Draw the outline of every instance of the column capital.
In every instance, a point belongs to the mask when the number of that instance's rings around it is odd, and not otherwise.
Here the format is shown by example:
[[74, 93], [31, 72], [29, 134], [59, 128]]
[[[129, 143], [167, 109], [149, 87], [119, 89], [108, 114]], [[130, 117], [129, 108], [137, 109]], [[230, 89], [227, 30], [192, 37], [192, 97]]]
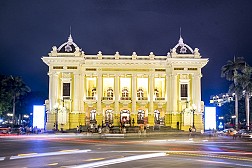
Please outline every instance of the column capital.
[[153, 74], [149, 74], [149, 77], [153, 78], [155, 75]]

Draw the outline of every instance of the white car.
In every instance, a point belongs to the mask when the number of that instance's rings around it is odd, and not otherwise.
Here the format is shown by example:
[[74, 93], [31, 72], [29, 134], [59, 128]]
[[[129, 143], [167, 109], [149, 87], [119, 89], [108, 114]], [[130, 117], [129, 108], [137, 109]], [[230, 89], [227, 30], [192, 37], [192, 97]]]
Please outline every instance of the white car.
[[241, 134], [241, 138], [252, 138], [252, 131], [247, 131]]

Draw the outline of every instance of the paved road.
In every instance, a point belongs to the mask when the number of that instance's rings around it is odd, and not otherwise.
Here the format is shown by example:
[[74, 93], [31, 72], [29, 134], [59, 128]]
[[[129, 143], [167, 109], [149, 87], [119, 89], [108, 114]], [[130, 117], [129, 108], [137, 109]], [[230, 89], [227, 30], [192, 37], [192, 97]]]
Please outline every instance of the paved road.
[[198, 135], [189, 139], [188, 134], [164, 133], [166, 134], [159, 133], [150, 135], [127, 134], [126, 136], [111, 134], [102, 137], [97, 134], [88, 135], [84, 134], [51, 134], [33, 135], [11, 136], [4, 136], [0, 137], [0, 168], [20, 168], [25, 167], [29, 168], [46, 167], [90, 167], [129, 168], [142, 168], [191, 167], [252, 167], [252, 142], [238, 139], [234, 140], [230, 137], [203, 137]]

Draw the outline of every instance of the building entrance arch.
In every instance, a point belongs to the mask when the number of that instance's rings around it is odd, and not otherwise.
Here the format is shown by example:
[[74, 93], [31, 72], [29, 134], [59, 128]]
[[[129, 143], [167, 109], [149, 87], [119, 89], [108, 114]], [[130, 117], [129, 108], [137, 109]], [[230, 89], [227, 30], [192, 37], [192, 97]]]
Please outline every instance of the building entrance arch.
[[111, 109], [107, 109], [105, 112], [105, 123], [112, 124], [113, 122], [113, 110]]
[[156, 124], [160, 124], [160, 114], [159, 110], [154, 110], [154, 123]]
[[126, 109], [122, 110], [121, 109], [120, 116], [120, 121], [122, 125], [125, 124], [123, 125], [128, 124], [130, 123], [130, 111]]
[[90, 111], [90, 124], [96, 124], [97, 123], [96, 120], [96, 110], [94, 109]]
[[140, 124], [144, 124], [145, 111], [141, 109], [138, 110], [137, 123]]

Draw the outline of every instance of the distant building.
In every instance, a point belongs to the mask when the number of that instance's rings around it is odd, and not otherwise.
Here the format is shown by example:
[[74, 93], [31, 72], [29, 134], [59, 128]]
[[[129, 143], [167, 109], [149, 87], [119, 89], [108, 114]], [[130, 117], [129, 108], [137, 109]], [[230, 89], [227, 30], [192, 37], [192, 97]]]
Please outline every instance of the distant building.
[[138, 55], [134, 51], [132, 55], [120, 55], [118, 51], [113, 55], [103, 55], [100, 50], [97, 55], [88, 55], [83, 52], [73, 40], [71, 33], [67, 41], [58, 48], [54, 46], [48, 56], [42, 56], [43, 62], [49, 66], [49, 97], [47, 111], [47, 117], [46, 128], [49, 130], [54, 128], [56, 124], [65, 130], [75, 128], [80, 125], [89, 125], [95, 123], [101, 125], [109, 122], [115, 126], [120, 126], [121, 124], [132, 125], [134, 119], [134, 126], [142, 124], [147, 124], [150, 126], [159, 125], [163, 125], [182, 130], [187, 130], [194, 122], [197, 131], [203, 129], [203, 121], [202, 117], [204, 104], [201, 100], [201, 79], [202, 75], [201, 70], [208, 62], [208, 58], [202, 58], [197, 48], [193, 49], [183, 42], [182, 36], [177, 45], [165, 56], [157, 56], [152, 52], [147, 56]]

